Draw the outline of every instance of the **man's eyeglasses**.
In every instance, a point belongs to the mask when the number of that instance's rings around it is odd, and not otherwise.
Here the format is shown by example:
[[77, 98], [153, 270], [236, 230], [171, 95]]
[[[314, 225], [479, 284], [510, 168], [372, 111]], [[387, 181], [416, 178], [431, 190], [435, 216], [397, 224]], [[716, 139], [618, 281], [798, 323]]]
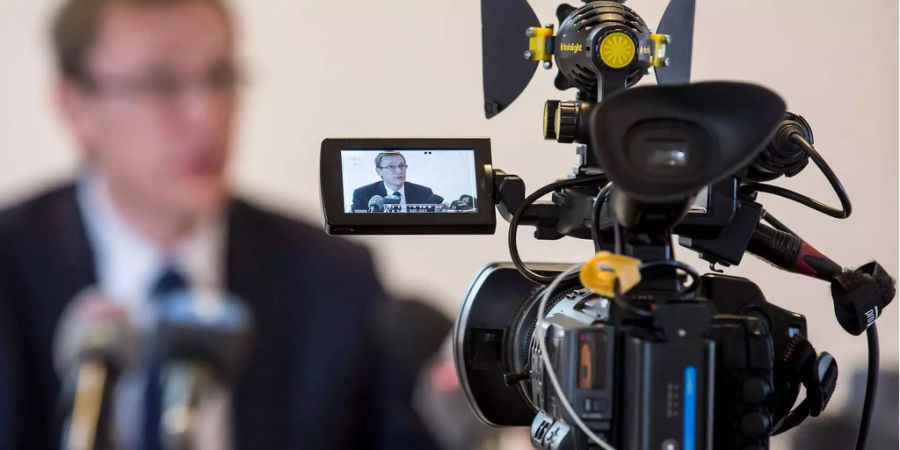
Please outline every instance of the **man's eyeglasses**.
[[170, 73], [160, 73], [141, 76], [107, 76], [87, 75], [83, 81], [86, 88], [100, 95], [122, 96], [144, 98], [162, 102], [172, 102], [182, 97], [193, 88], [198, 88], [216, 94], [231, 94], [245, 81], [241, 71], [235, 64], [225, 63], [213, 67], [202, 74], [191, 77], [181, 76]]
[[406, 170], [409, 166], [406, 164], [401, 164], [397, 165], [392, 165], [380, 166], [379, 168], [383, 170], [386, 170], [395, 171], [398, 169], [402, 170]]

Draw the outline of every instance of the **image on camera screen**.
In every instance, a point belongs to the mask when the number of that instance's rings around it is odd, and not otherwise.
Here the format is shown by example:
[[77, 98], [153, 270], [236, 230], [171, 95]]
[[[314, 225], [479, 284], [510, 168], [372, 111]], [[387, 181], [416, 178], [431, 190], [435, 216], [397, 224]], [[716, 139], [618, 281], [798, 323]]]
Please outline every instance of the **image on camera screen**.
[[445, 149], [365, 149], [361, 150], [341, 150], [344, 211], [348, 213], [477, 213], [475, 150]]
[[706, 186], [699, 192], [689, 211], [690, 213], [699, 214], [705, 214], [709, 212], [709, 186]]

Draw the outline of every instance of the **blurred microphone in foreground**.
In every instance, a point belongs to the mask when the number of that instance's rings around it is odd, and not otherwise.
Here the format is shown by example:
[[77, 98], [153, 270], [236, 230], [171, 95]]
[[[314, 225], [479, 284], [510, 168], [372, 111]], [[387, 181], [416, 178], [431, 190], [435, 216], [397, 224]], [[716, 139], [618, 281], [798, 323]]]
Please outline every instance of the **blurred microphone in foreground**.
[[69, 412], [64, 422], [64, 431], [61, 446], [62, 450], [88, 450], [113, 448], [110, 423], [112, 392], [120, 375], [133, 365], [137, 351], [137, 337], [129, 322], [127, 312], [96, 290], [90, 289], [80, 294], [64, 311], [56, 333], [54, 347], [54, 361], [57, 373], [67, 384], [61, 395], [61, 400]]
[[231, 384], [245, 361], [252, 342], [253, 323], [251, 312], [236, 298], [209, 291], [191, 292], [181, 289], [161, 300], [159, 321], [157, 331], [158, 357], [161, 362], [162, 411], [160, 419], [160, 430], [163, 447], [170, 450], [182, 450], [197, 448], [198, 414], [204, 400], [213, 392]]

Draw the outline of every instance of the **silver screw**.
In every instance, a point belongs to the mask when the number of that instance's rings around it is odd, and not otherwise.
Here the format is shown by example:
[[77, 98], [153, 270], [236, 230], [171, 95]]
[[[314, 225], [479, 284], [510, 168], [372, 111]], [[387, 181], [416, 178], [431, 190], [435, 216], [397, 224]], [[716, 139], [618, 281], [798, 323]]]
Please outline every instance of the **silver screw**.
[[552, 62], [548, 61], [544, 61], [543, 64], [543, 68], [546, 69], [551, 69], [552, 67]]
[[528, 50], [527, 49], [524, 53], [524, 58], [528, 60], [530, 60], [532, 59], [534, 55], [532, 51]]
[[527, 28], [529, 29], [526, 29], [526, 33], [525, 33], [528, 38], [532, 37], [535, 35], [535, 31], [531, 28]]
[[686, 331], [683, 329], [679, 329], [678, 332], [678, 336], [683, 338], [684, 337], [686, 336]]
[[669, 67], [671, 62], [670, 58], [666, 57], [664, 61], [664, 66], [668, 67], [668, 65]]

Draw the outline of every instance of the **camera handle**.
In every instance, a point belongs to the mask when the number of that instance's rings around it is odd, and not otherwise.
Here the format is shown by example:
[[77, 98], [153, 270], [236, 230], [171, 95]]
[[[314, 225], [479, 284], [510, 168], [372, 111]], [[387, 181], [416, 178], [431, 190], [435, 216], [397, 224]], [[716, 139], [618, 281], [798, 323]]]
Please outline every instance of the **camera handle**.
[[[557, 240], [567, 236], [582, 239], [592, 239], [589, 223], [599, 186], [605, 184], [605, 180], [588, 186], [575, 186], [557, 189], [552, 194], [552, 202], [535, 202], [527, 204], [516, 224], [536, 227], [534, 237], [539, 240]], [[512, 223], [515, 212], [524, 204], [526, 190], [524, 182], [519, 176], [506, 173], [499, 169], [493, 169], [493, 184], [497, 209], [503, 219]], [[577, 180], [588, 175], [580, 175], [573, 178]]]

